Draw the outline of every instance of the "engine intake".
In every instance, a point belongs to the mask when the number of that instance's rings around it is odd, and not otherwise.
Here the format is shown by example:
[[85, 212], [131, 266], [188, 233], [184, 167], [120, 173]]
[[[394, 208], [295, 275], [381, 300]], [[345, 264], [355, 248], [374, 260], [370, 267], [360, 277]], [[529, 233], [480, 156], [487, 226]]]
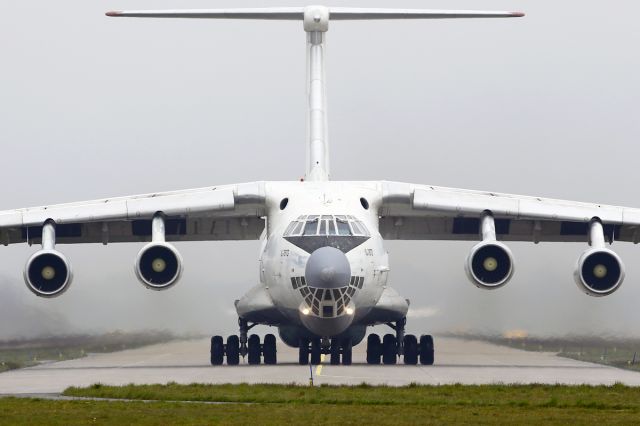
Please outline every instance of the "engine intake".
[[625, 270], [624, 265], [616, 253], [606, 248], [594, 248], [586, 251], [579, 257], [574, 276], [575, 280], [578, 287], [587, 294], [591, 296], [599, 297], [611, 294], [621, 286], [625, 276]]
[[135, 272], [139, 280], [148, 288], [155, 290], [164, 290], [173, 286], [178, 280], [182, 272], [182, 259], [178, 251], [170, 244], [162, 242], [152, 242], [141, 249], [136, 259], [135, 266]]
[[483, 241], [473, 247], [466, 260], [466, 272], [469, 278], [477, 287], [485, 289], [496, 289], [502, 287], [509, 281], [513, 274], [514, 269], [512, 255], [508, 247], [501, 243], [496, 241]]
[[33, 254], [26, 263], [24, 274], [25, 283], [29, 289], [38, 296], [50, 298], [58, 296], [65, 292], [70, 286], [72, 279], [72, 272], [70, 264], [62, 253], [52, 249], [44, 249]]

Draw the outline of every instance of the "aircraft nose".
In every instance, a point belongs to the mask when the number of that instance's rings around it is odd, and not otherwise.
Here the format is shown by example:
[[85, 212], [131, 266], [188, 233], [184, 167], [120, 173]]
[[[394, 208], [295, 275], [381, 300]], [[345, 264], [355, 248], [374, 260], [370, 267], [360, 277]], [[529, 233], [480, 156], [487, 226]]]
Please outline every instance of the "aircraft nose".
[[326, 246], [318, 249], [313, 252], [307, 262], [305, 270], [305, 279], [310, 287], [326, 289], [333, 289], [348, 286], [351, 275], [351, 270], [349, 262], [345, 254], [341, 251], [333, 247]]

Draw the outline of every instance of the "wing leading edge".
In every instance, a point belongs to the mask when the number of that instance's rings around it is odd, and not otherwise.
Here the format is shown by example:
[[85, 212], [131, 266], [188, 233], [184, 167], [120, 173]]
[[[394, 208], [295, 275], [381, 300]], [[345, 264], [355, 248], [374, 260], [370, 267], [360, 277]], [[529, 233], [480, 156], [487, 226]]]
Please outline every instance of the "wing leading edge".
[[150, 241], [151, 237], [151, 223], [154, 215], [159, 212], [166, 216], [166, 236], [168, 241], [198, 241], [258, 239], [264, 229], [265, 191], [264, 182], [249, 183], [104, 199], [47, 206], [0, 211], [0, 243], [5, 245], [26, 242], [30, 244], [40, 242], [44, 223], [52, 220], [56, 225], [57, 243], [97, 243]]
[[484, 212], [491, 212], [495, 219], [497, 239], [507, 241], [532, 241], [583, 242], [588, 240], [589, 223], [595, 218], [603, 223], [605, 236], [609, 242], [620, 241], [640, 242], [640, 209], [526, 196], [393, 182], [382, 182], [382, 203], [380, 207], [380, 232], [385, 239], [428, 240], [478, 240], [480, 233], [480, 219]]

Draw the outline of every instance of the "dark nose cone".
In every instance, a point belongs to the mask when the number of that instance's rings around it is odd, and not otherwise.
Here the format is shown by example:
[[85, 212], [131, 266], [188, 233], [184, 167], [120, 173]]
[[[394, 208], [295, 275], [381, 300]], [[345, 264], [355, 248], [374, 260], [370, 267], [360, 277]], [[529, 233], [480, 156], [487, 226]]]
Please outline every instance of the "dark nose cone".
[[348, 286], [351, 275], [351, 271], [349, 262], [345, 254], [341, 251], [332, 247], [326, 246], [318, 249], [313, 252], [307, 262], [305, 272], [305, 279], [310, 287], [329, 289], [338, 288]]

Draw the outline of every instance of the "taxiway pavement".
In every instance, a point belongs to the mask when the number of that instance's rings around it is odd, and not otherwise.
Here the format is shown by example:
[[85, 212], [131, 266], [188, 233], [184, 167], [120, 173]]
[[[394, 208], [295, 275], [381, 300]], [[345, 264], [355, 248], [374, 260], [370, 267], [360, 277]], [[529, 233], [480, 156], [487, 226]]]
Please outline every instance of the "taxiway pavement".
[[[278, 366], [259, 365], [219, 366], [214, 367], [209, 364], [209, 339], [185, 340], [105, 354], [91, 354], [85, 358], [59, 362], [45, 363], [34, 367], [0, 373], [0, 394], [34, 394], [59, 393], [69, 386], [86, 386], [96, 383], [119, 385], [132, 383], [145, 384], [174, 382], [181, 383], [309, 383], [310, 367], [297, 365], [297, 351], [278, 342]], [[312, 367], [315, 384], [359, 384], [365, 382], [371, 384], [406, 385], [411, 383], [430, 384], [547, 383], [609, 385], [617, 382], [640, 387], [640, 373], [559, 357], [552, 353], [529, 352], [479, 341], [440, 337], [436, 337], [436, 366], [379, 365], [373, 366], [365, 364], [365, 343], [355, 347], [353, 355], [354, 364], [350, 366], [330, 366], [327, 357], [322, 365]]]

